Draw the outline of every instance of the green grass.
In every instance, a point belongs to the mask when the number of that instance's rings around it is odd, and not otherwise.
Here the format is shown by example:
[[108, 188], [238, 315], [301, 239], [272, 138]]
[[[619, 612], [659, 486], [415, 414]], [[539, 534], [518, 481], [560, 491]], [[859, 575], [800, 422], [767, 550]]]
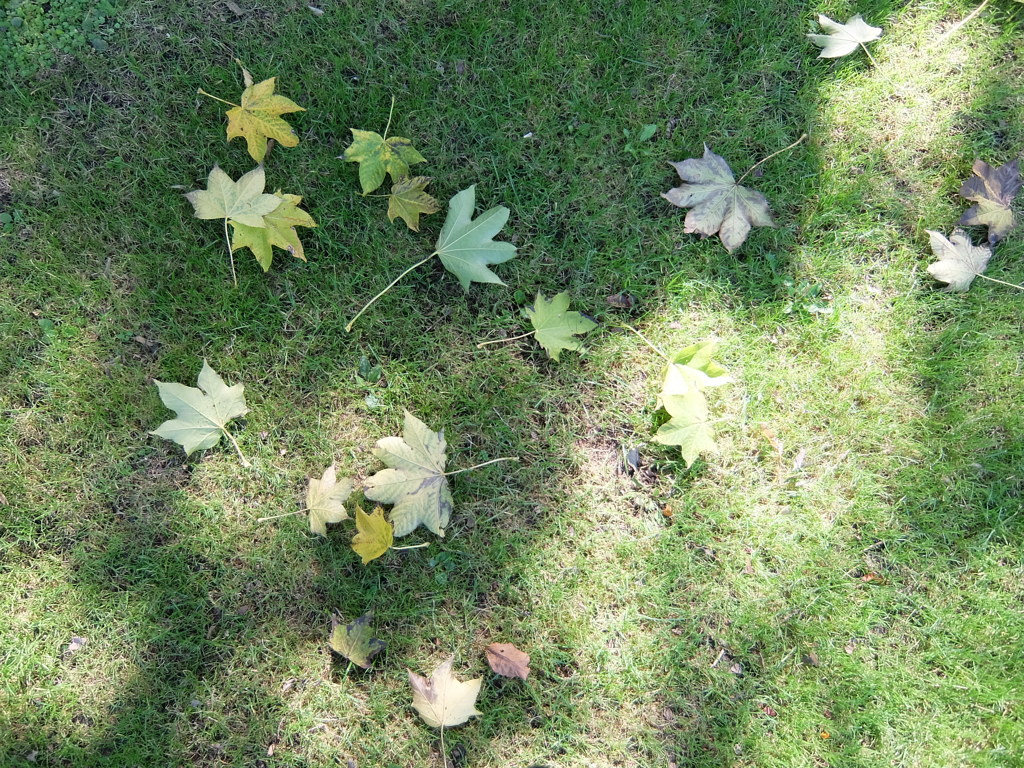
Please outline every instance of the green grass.
[[[0, 571], [0, 764], [15, 766], [443, 766], [438, 735], [412, 711], [405, 668], [424, 674], [452, 655], [459, 678], [485, 677], [478, 719], [445, 733], [446, 746], [464, 745], [466, 766], [779, 766], [1019, 766], [1024, 742], [1021, 560], [1024, 447], [1021, 293], [980, 279], [965, 295], [940, 293], [927, 275], [929, 228], [948, 232], [967, 204], [955, 194], [976, 156], [997, 164], [1024, 155], [1024, 87], [1019, 4], [1001, 0], [946, 38], [972, 3], [793, 4], [403, 0], [326, 5], [318, 17], [300, 3], [259, 5], [125, 2], [104, 55], [93, 52], [7, 86], [0, 118], [0, 211], [20, 214], [0, 235]], [[300, 508], [306, 479], [336, 461], [341, 474], [364, 476], [380, 467], [370, 452], [376, 438], [398, 433], [406, 408], [447, 435], [453, 470], [505, 455], [520, 459], [452, 477], [456, 508], [447, 536], [425, 549], [391, 553], [364, 568], [349, 547], [350, 523], [324, 540], [312, 537], [301, 516], [258, 522]], [[268, 186], [301, 195], [320, 227], [303, 232], [308, 264], [278, 254], [268, 275], [244, 252], [233, 288], [219, 224], [196, 220], [181, 193], [201, 187], [214, 163], [236, 178], [252, 167], [242, 141], [225, 144], [222, 105], [196, 95], [197, 87], [230, 99], [241, 89], [236, 57], [309, 111], [291, 116], [302, 142], [267, 159]], [[386, 201], [360, 196], [355, 166], [339, 160], [353, 128], [382, 131], [395, 96], [394, 134], [413, 138], [441, 201], [475, 182], [479, 210], [505, 203], [518, 258], [495, 268], [508, 287], [475, 285], [467, 296], [436, 260], [407, 277], [345, 333], [351, 315], [402, 270], [432, 251], [444, 214], [424, 217], [419, 235], [386, 220]], [[755, 230], [737, 254], [683, 232], [683, 213], [657, 196], [678, 181], [666, 161], [699, 156], [705, 142], [739, 172], [807, 132], [810, 141], [769, 161], [750, 182], [770, 199], [779, 228]], [[675, 451], [653, 443], [661, 361], [622, 324], [633, 325], [664, 350], [714, 336], [737, 383], [709, 392], [722, 452], [686, 468]], [[245, 470], [228, 444], [191, 457], [146, 433], [167, 417], [151, 380], [193, 382], [204, 357], [231, 383], [243, 381], [251, 411], [233, 432], [255, 467]], [[549, 362], [531, 339], [477, 349], [475, 343], [525, 331], [520, 308], [537, 293], [572, 292], [574, 305], [601, 320], [584, 353]], [[857, 12], [886, 31], [866, 56], [823, 62], [804, 36], [818, 12], [843, 20]], [[387, 650], [366, 674], [328, 656], [330, 613], [352, 618], [371, 608]], [[533, 656], [526, 683], [492, 677], [482, 656], [490, 641], [514, 642]], [[1000, 243], [987, 274], [1024, 284], [1021, 229]], [[366, 389], [355, 379], [360, 356], [383, 368], [382, 385]], [[635, 477], [620, 473], [622, 452], [636, 446], [643, 466]], [[625, 136], [652, 122], [659, 132], [627, 153]], [[638, 299], [631, 311], [610, 308], [604, 297], [625, 290]]]

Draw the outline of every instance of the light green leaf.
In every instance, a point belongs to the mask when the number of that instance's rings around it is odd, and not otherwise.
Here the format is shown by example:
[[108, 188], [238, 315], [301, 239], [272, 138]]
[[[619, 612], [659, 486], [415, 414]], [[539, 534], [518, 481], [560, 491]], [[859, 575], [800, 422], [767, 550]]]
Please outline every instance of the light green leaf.
[[383, 136], [374, 132], [351, 129], [353, 141], [341, 156], [346, 161], [359, 163], [359, 177], [363, 195], [374, 191], [382, 184], [386, 175], [390, 174], [393, 183], [410, 174], [410, 166], [427, 160], [412, 146], [411, 140], [400, 137], [391, 137], [385, 140]]
[[200, 219], [228, 219], [252, 227], [264, 227], [264, 217], [272, 212], [280, 205], [281, 201], [277, 196], [264, 193], [265, 175], [262, 165], [243, 175], [236, 183], [216, 165], [209, 174], [207, 189], [189, 192], [185, 196], [193, 205], [196, 217]]
[[474, 220], [472, 216], [475, 206], [475, 184], [455, 195], [450, 201], [448, 215], [437, 242], [436, 251], [445, 267], [457, 276], [464, 290], [468, 291], [471, 282], [505, 284], [485, 265], [502, 263], [515, 257], [516, 246], [506, 242], [496, 242], [492, 238], [498, 234], [508, 219], [509, 209], [500, 205], [486, 211]]
[[345, 624], [336, 616], [332, 616], [332, 633], [330, 641], [330, 648], [335, 652], [359, 666], [365, 669], [369, 668], [374, 657], [386, 648], [386, 643], [373, 636], [373, 631], [370, 625], [372, 618], [372, 613], [368, 613], [361, 616], [349, 624]]
[[323, 536], [327, 535], [326, 524], [340, 522], [348, 518], [344, 503], [352, 493], [353, 483], [348, 477], [338, 481], [336, 477], [336, 467], [333, 463], [324, 472], [321, 479], [309, 478], [306, 499], [306, 505], [309, 516], [310, 532]]
[[844, 56], [854, 51], [862, 44], [876, 40], [881, 36], [882, 29], [868, 25], [858, 13], [845, 24], [837, 23], [825, 15], [819, 15], [818, 20], [819, 25], [830, 34], [807, 34], [812, 42], [823, 49], [817, 58], [836, 58]]
[[662, 425], [654, 437], [655, 441], [667, 445], [675, 445], [680, 447], [683, 459], [689, 468], [702, 452], [712, 453], [717, 451], [717, 445], [714, 439], [714, 431], [708, 421], [682, 416], [674, 416], [669, 421]]
[[578, 350], [582, 345], [582, 341], [573, 337], [589, 332], [597, 327], [596, 323], [578, 312], [568, 310], [570, 300], [569, 293], [563, 292], [548, 300], [538, 291], [534, 306], [525, 308], [525, 312], [534, 326], [536, 339], [552, 359], [558, 361], [560, 352], [565, 349]]
[[444, 433], [431, 431], [425, 424], [410, 413], [406, 411], [403, 437], [387, 437], [379, 440], [373, 453], [389, 467], [368, 478], [365, 483], [365, 496], [374, 501], [394, 505], [390, 515], [396, 537], [404, 536], [422, 524], [439, 536], [443, 536], [453, 507], [453, 501], [444, 472], [446, 461]]
[[760, 192], [736, 184], [732, 171], [724, 158], [714, 153], [705, 145], [703, 158], [670, 163], [686, 183], [660, 195], [677, 207], [689, 208], [684, 223], [684, 232], [698, 233], [703, 237], [718, 234], [723, 244], [730, 253], [743, 244], [752, 226], [776, 226], [770, 215], [768, 202]]
[[398, 181], [393, 185], [389, 198], [388, 218], [392, 223], [398, 216], [404, 220], [409, 228], [414, 231], [419, 231], [419, 216], [435, 213], [441, 209], [436, 199], [425, 192], [425, 187], [431, 182], [431, 177], [419, 176], [412, 178], [404, 178]]
[[150, 434], [181, 444], [187, 456], [198, 450], [214, 447], [226, 433], [226, 425], [233, 419], [248, 413], [243, 394], [244, 387], [240, 384], [228, 388], [220, 376], [205, 361], [198, 378], [199, 389], [180, 384], [155, 381], [161, 399], [166, 407], [176, 412], [177, 418], [166, 421]]
[[276, 246], [287, 251], [296, 258], [305, 261], [304, 248], [294, 227], [317, 227], [316, 223], [308, 213], [298, 207], [302, 200], [300, 196], [282, 193], [279, 189], [274, 196], [278, 201], [278, 206], [270, 213], [263, 217], [264, 226], [260, 228], [250, 226], [231, 219], [233, 234], [231, 245], [233, 251], [247, 247], [251, 249], [258, 262], [266, 272], [272, 264], [272, 247]]

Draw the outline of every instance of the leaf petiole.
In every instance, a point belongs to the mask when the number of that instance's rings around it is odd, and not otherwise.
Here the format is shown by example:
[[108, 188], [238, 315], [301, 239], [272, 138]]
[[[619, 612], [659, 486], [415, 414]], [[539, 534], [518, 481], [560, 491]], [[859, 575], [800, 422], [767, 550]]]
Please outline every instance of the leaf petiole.
[[866, 54], [873, 67], [877, 68], [877, 62], [866, 47], [863, 42], [859, 42], [859, 44]]
[[449, 472], [443, 473], [443, 476], [450, 476], [477, 469], [495, 463], [507, 461], [520, 461], [519, 457], [503, 457], [491, 460], [466, 468]]
[[387, 136], [390, 126], [392, 120], [395, 103], [395, 98], [392, 94], [388, 120], [383, 136], [384, 140], [386, 140]]
[[426, 263], [439, 253], [435, 251], [425, 258], [410, 267], [404, 271], [387, 286], [369, 301], [352, 319], [345, 327], [346, 332], [350, 332], [356, 321], [374, 303], [403, 278], [412, 271]]
[[207, 92], [201, 88], [198, 88], [197, 91], [200, 94], [206, 96], [215, 100], [233, 107], [240, 108], [240, 105], [235, 104], [232, 102], [222, 99]]
[[481, 342], [476, 345], [478, 349], [488, 345], [509, 342], [525, 338], [535, 335], [536, 331], [535, 330], [511, 337]]
[[303, 514], [301, 511], [297, 510], [292, 512], [266, 517], [258, 518], [256, 522], [260, 522], [260, 523], [272, 520], [279, 519], [287, 517], [297, 516]]
[[1024, 291], [1024, 286], [1004, 281], [994, 278], [988, 276], [984, 274], [979, 273], [975, 276], [1003, 285], [1015, 288], [1019, 290]]
[[[803, 133], [800, 138], [788, 146], [769, 155], [756, 163], [743, 174], [735, 183], [738, 185], [756, 168], [772, 158], [797, 146], [807, 138], [809, 134]], [[860, 44], [863, 48], [863, 43]]]
[[239, 445], [235, 439], [226, 429], [222, 428], [222, 432], [226, 435], [234, 447], [240, 458], [243, 466], [244, 467], [248, 468], [252, 466], [241, 450]]
[[233, 280], [233, 284], [236, 289], [238, 286], [237, 277], [234, 264], [232, 246], [229, 234], [228, 225], [228, 219], [224, 217], [224, 234], [228, 252], [231, 271]]
[[639, 337], [644, 343], [661, 357], [666, 360], [669, 360], [668, 355], [661, 350], [642, 334], [631, 326], [625, 325], [623, 326], [616, 326], [630, 331]]
[[430, 546], [430, 542], [424, 542], [419, 544], [396, 547], [393, 546], [388, 549], [396, 551], [409, 550], [427, 547]]

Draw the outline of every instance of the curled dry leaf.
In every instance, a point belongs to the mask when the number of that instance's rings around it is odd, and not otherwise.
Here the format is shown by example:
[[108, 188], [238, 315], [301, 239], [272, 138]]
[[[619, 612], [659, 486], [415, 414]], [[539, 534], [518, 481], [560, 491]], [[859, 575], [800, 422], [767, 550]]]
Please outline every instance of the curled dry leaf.
[[451, 671], [453, 660], [448, 660], [437, 667], [428, 679], [409, 671], [409, 681], [413, 691], [413, 706], [428, 725], [435, 727], [450, 727], [465, 723], [470, 717], [482, 715], [474, 706], [482, 684], [482, 677], [462, 683], [456, 679]]
[[510, 643], [492, 643], [486, 649], [486, 656], [488, 664], [495, 673], [507, 677], [526, 679], [530, 672], [529, 666], [530, 656]]

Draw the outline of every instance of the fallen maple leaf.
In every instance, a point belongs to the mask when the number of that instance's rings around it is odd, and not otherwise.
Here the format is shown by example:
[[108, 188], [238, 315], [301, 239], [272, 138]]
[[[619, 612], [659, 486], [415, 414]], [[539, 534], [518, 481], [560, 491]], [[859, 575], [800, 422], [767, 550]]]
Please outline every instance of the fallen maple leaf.
[[393, 526], [385, 519], [382, 507], [377, 507], [372, 514], [368, 515], [358, 506], [355, 517], [357, 533], [353, 538], [351, 547], [361, 558], [364, 565], [384, 554], [393, 545]]
[[336, 616], [332, 616], [332, 633], [329, 644], [331, 649], [364, 669], [368, 669], [374, 657], [386, 648], [386, 643], [373, 636], [373, 631], [370, 625], [373, 613], [366, 613], [351, 623], [345, 624]]
[[[830, 34], [807, 34], [812, 42], [823, 49], [817, 58], [837, 58], [847, 55], [866, 43], [879, 39], [883, 29], [868, 25], [859, 13], [851, 18], [844, 24], [839, 23], [824, 15], [819, 15], [818, 20], [819, 25]], [[870, 53], [864, 48], [869, 57]]]
[[309, 516], [310, 532], [323, 536], [327, 535], [326, 524], [341, 522], [349, 517], [342, 503], [350, 496], [354, 486], [350, 479], [344, 478], [339, 482], [336, 478], [336, 467], [333, 463], [323, 473], [321, 479], [309, 478], [306, 500], [306, 505]]
[[409, 681], [413, 691], [413, 706], [428, 725], [435, 727], [448, 727], [460, 725], [471, 717], [482, 715], [475, 707], [483, 678], [462, 682], [458, 681], [450, 671], [454, 660], [449, 660], [436, 667], [428, 680], [409, 670]]
[[391, 222], [400, 217], [404, 220], [411, 231], [419, 231], [419, 215], [428, 215], [441, 210], [437, 200], [424, 191], [431, 180], [430, 177], [420, 176], [411, 178], [403, 178], [393, 184], [389, 199], [388, 217]]
[[353, 142], [344, 152], [341, 158], [349, 162], [357, 162], [359, 166], [359, 177], [363, 195], [369, 194], [378, 188], [389, 173], [394, 183], [409, 175], [410, 166], [427, 160], [412, 146], [411, 140], [395, 136], [386, 138], [374, 132], [355, 129], [350, 129], [353, 136]]
[[422, 524], [438, 536], [443, 536], [453, 507], [453, 502], [445, 475], [446, 445], [443, 431], [435, 432], [409, 412], [405, 412], [403, 437], [385, 437], [377, 442], [373, 453], [389, 467], [368, 478], [365, 483], [365, 496], [374, 501], [393, 505], [390, 516], [396, 538], [404, 536]]
[[449, 201], [449, 211], [436, 245], [436, 252], [447, 270], [456, 275], [464, 290], [468, 292], [471, 282], [505, 284], [486, 265], [501, 264], [515, 257], [516, 247], [510, 243], [493, 240], [507, 221], [510, 211], [504, 206], [496, 206], [472, 219], [475, 206], [475, 184], [457, 194]]
[[565, 292], [555, 295], [549, 300], [544, 297], [542, 293], [538, 292], [534, 305], [524, 310], [535, 329], [535, 338], [547, 352], [549, 357], [558, 362], [561, 350], [579, 350], [582, 345], [582, 340], [574, 338], [575, 335], [583, 335], [597, 327], [597, 323], [578, 312], [568, 310], [570, 299], [569, 294]]
[[248, 152], [258, 163], [262, 163], [266, 154], [268, 138], [272, 138], [285, 147], [295, 147], [299, 142], [298, 136], [281, 115], [305, 110], [290, 99], [274, 94], [276, 78], [272, 77], [254, 85], [250, 73], [242, 66], [243, 77], [246, 87], [241, 96], [240, 104], [227, 111], [227, 138], [229, 142], [235, 138], [242, 137], [246, 138]]
[[286, 250], [294, 257], [305, 261], [304, 250], [295, 227], [317, 227], [316, 223], [310, 215], [298, 207], [302, 200], [300, 196], [282, 193], [279, 189], [274, 196], [278, 198], [280, 204], [272, 211], [263, 217], [264, 227], [254, 227], [234, 220], [230, 221], [234, 231], [231, 243], [232, 251], [247, 247], [251, 250], [264, 271], [268, 271], [272, 263], [272, 246]]
[[964, 230], [955, 228], [949, 240], [937, 231], [928, 230], [931, 246], [938, 260], [929, 265], [927, 272], [937, 280], [948, 284], [946, 290], [953, 291], [964, 291], [968, 290], [974, 278], [982, 274], [992, 255], [992, 249], [988, 245], [974, 246]]
[[197, 450], [211, 448], [219, 442], [222, 436], [227, 436], [238, 452], [245, 466], [249, 465], [237, 444], [226, 428], [228, 422], [249, 412], [244, 399], [244, 387], [240, 384], [228, 387], [220, 376], [204, 360], [202, 369], [198, 377], [198, 388], [185, 386], [179, 383], [167, 383], [154, 380], [161, 399], [166, 407], [176, 412], [176, 418], [166, 421], [150, 433], [181, 445], [187, 456]]
[[505, 677], [527, 679], [530, 671], [529, 666], [530, 656], [510, 643], [491, 643], [485, 651], [488, 664], [494, 672]]
[[684, 232], [698, 233], [704, 238], [718, 233], [723, 244], [730, 253], [743, 244], [752, 226], [776, 226], [770, 215], [768, 202], [760, 192], [737, 184], [730, 168], [724, 158], [714, 153], [705, 145], [703, 158], [670, 163], [686, 183], [660, 196], [679, 207], [692, 209], [686, 214]]
[[189, 192], [185, 196], [193, 206], [197, 218], [206, 220], [215, 219], [226, 219], [253, 227], [265, 227], [264, 217], [274, 211], [281, 203], [281, 198], [275, 195], [264, 193], [265, 183], [265, 173], [262, 165], [241, 176], [236, 183], [218, 166], [214, 166], [209, 175], [207, 189]]
[[1015, 223], [1012, 208], [1014, 198], [1022, 187], [1018, 161], [1014, 160], [996, 168], [979, 159], [975, 161], [972, 169], [974, 176], [965, 181], [959, 191], [960, 196], [978, 203], [966, 211], [957, 223], [963, 225], [986, 225], [988, 229], [988, 240], [993, 246], [1013, 228]]

